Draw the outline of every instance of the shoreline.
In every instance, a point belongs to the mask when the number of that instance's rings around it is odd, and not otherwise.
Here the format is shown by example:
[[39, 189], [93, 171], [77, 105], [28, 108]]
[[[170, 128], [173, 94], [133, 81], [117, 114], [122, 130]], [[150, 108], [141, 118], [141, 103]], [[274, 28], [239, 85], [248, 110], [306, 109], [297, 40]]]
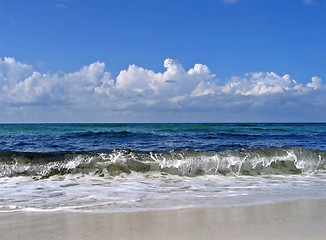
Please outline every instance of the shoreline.
[[84, 213], [68, 212], [38, 213], [15, 212], [11, 213], [0, 213], [0, 231], [2, 240], [31, 239], [39, 240], [44, 239], [63, 239], [72, 240], [95, 239], [115, 239], [119, 240], [128, 239], [182, 239], [288, 239], [324, 239], [326, 235], [326, 199], [314, 199], [312, 200], [299, 200], [258, 205], [210, 208], [200, 208], [173, 210], [160, 210], [133, 212], [109, 213]]

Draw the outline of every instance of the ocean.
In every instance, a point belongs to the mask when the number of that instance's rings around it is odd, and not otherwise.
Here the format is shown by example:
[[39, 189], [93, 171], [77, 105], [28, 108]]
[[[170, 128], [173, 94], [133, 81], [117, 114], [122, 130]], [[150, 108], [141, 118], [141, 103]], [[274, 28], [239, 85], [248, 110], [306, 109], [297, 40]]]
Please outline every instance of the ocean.
[[326, 123], [320, 123], [194, 123], [112, 124], [79, 124], [0, 124], [0, 212], [44, 212], [48, 211], [87, 212], [120, 212], [209, 207], [225, 207], [260, 204], [294, 200], [326, 198]]

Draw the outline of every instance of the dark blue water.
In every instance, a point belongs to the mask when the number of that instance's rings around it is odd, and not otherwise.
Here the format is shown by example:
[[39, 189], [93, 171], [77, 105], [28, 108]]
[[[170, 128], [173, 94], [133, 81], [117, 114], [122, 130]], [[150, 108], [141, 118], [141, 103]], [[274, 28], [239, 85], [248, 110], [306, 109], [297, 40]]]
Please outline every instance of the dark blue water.
[[269, 124], [264, 123], [260, 124], [0, 124], [0, 151], [35, 152], [58, 152], [69, 151], [74, 152], [79, 151], [94, 152], [98, 152], [115, 149], [129, 149], [141, 151], [168, 151], [174, 149], [191, 149], [205, 151], [218, 151], [244, 149], [260, 147], [283, 147], [294, 146], [307, 149], [326, 150], [326, 124]]

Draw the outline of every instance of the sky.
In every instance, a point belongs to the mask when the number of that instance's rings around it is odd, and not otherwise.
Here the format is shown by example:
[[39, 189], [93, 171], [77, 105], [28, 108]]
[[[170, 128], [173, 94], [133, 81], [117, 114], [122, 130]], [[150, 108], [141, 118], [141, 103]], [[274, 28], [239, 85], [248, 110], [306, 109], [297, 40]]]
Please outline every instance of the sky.
[[37, 122], [326, 122], [326, 0], [320, 0], [121, 0], [0, 0], [0, 123]]

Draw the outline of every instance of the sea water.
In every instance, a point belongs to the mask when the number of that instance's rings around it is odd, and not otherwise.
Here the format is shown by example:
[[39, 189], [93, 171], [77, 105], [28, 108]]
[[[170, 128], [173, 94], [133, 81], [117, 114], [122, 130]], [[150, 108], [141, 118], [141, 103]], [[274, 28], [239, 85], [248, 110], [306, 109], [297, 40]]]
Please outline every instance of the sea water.
[[29, 211], [61, 211], [106, 212], [137, 211], [147, 210], [250, 205], [302, 199], [326, 198], [326, 123], [304, 123], [201, 124], [161, 124], [0, 124], [0, 212]]

